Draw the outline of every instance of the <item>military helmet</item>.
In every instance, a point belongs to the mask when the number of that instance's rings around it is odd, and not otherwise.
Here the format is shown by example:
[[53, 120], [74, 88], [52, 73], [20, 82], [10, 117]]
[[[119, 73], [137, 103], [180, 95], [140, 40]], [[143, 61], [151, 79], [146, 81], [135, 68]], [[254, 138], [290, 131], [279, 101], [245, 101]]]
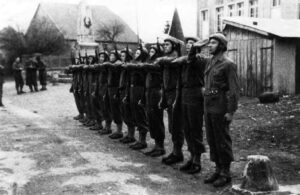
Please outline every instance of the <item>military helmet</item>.
[[212, 35], [209, 37], [209, 40], [214, 39], [218, 40], [218, 41], [224, 45], [226, 49], [225, 52], [227, 49], [227, 42], [228, 44], [227, 38], [223, 35], [225, 34], [220, 33], [216, 33]]
[[176, 45], [180, 45], [180, 41], [176, 38], [169, 35], [168, 37], [164, 39], [164, 42], [169, 41], [174, 44]]
[[185, 41], [186, 43], [190, 40], [195, 41], [193, 42], [198, 42], [200, 39], [198, 37], [194, 37], [190, 36], [189, 37], [185, 37]]
[[126, 61], [129, 61], [133, 59], [133, 54], [132, 50], [127, 47], [123, 49], [122, 49], [120, 53], [126, 53], [126, 59], [127, 57]]

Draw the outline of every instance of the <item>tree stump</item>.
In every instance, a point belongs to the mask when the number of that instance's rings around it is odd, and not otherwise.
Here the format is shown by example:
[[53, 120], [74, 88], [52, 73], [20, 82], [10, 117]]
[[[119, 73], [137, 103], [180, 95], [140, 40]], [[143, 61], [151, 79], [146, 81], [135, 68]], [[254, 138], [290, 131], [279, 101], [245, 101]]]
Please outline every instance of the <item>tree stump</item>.
[[245, 189], [253, 192], [264, 191], [277, 191], [279, 188], [278, 184], [273, 171], [270, 160], [267, 156], [257, 155], [252, 155], [247, 157], [249, 161], [246, 166], [244, 170], [243, 177], [243, 181], [240, 187], [241, 189]]

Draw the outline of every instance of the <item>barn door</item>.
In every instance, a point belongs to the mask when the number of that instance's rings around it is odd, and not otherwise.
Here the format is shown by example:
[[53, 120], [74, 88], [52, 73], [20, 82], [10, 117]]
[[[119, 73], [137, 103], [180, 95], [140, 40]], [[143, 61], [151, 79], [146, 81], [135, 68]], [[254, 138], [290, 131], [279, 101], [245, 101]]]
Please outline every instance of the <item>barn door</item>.
[[261, 64], [261, 71], [260, 78], [261, 84], [260, 82], [262, 92], [271, 91], [273, 90], [273, 48], [272, 46], [270, 47], [263, 47], [259, 50], [261, 50], [261, 61], [260, 66]]

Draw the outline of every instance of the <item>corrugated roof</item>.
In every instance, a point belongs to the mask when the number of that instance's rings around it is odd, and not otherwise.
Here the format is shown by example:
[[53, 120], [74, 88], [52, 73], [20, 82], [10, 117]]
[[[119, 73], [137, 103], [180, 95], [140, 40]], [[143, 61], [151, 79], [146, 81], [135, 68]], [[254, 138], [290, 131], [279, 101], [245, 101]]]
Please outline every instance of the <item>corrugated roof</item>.
[[[79, 11], [79, 5], [75, 4], [51, 3], [40, 3], [37, 12], [42, 12], [42, 15], [47, 14], [52, 20], [59, 29], [64, 35], [67, 39], [77, 39], [77, 22]], [[116, 41], [121, 42], [137, 42], [138, 39], [136, 34], [133, 31], [119, 16], [115, 14], [106, 7], [104, 6], [97, 6], [91, 5], [90, 7], [92, 11], [93, 20], [94, 30], [100, 29], [103, 24], [107, 25], [111, 21], [117, 20], [125, 26], [124, 33], [117, 38]], [[96, 41], [100, 41], [100, 37], [96, 37]], [[38, 15], [40, 14], [35, 14]]]
[[258, 18], [238, 17], [225, 17], [227, 18], [223, 18], [224, 28], [226, 28], [226, 25], [229, 25], [257, 32], [258, 33], [265, 35], [269, 35], [270, 34], [285, 38], [300, 38], [300, 20], [294, 19], [289, 20], [281, 19]]

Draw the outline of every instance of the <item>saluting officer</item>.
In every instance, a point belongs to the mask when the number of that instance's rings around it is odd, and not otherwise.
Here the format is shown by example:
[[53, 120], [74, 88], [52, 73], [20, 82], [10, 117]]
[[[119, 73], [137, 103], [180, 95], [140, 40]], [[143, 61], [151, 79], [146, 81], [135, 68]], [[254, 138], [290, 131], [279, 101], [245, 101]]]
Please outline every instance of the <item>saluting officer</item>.
[[205, 115], [206, 133], [208, 142], [210, 149], [210, 158], [216, 165], [216, 169], [214, 174], [203, 181], [206, 183], [212, 183], [216, 187], [220, 187], [225, 185], [231, 181], [230, 170], [230, 165], [233, 160], [232, 141], [229, 132], [229, 126], [233, 118], [233, 114], [237, 109], [239, 94], [239, 89], [237, 73], [237, 66], [223, 54], [227, 51], [227, 41], [225, 36], [219, 32], [210, 36], [208, 45], [209, 51], [213, 56], [212, 58], [208, 60], [207, 67], [205, 71], [205, 88], [204, 97]]
[[180, 101], [182, 116], [181, 114], [183, 125], [184, 133], [190, 154], [190, 158], [180, 169], [180, 170], [190, 174], [194, 174], [201, 171], [201, 154], [205, 152], [205, 147], [203, 143], [203, 132], [202, 128], [203, 124], [203, 114], [204, 112], [202, 91], [204, 87], [204, 78], [205, 62], [199, 62], [195, 60], [196, 50], [192, 47], [194, 43], [199, 40], [195, 37], [186, 37], [186, 50], [189, 56], [184, 56], [177, 59], [173, 61], [172, 66], [180, 66], [181, 70], [181, 80], [177, 83], [178, 87], [177, 96], [180, 96], [180, 98], [177, 97], [176, 101]]

